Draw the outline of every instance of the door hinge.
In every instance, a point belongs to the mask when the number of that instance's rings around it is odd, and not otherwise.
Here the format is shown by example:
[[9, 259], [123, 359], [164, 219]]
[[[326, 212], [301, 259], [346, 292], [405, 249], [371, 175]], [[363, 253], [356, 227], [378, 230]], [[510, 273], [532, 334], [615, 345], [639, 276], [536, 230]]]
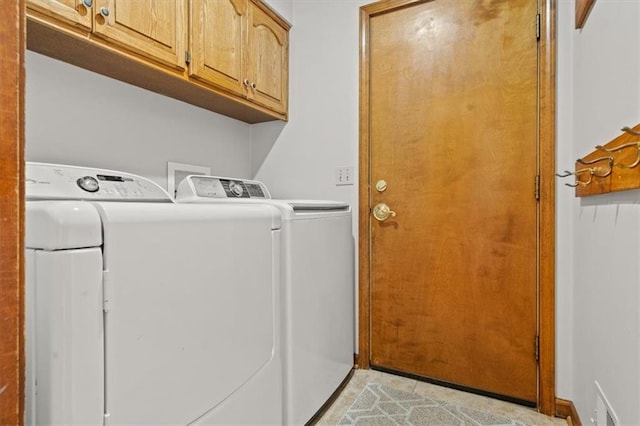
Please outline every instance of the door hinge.
[[112, 295], [111, 294], [111, 289], [110, 278], [109, 280], [110, 275], [108, 270], [103, 270], [102, 273], [103, 297], [103, 310], [106, 314], [109, 310]]
[[540, 40], [541, 34], [541, 16], [542, 15], [538, 14], [536, 16], [536, 40]]
[[109, 426], [110, 422], [109, 423], [110, 418], [110, 414], [105, 412], [104, 414], [103, 425], [104, 426]]
[[540, 199], [540, 175], [536, 175], [535, 177], [534, 190], [535, 199], [539, 201]]
[[186, 51], [185, 54], [185, 62], [187, 65], [190, 64], [191, 60], [191, 55], [189, 51]]
[[535, 360], [538, 361], [539, 361], [540, 344], [539, 337], [537, 334], [534, 338], [534, 350]]

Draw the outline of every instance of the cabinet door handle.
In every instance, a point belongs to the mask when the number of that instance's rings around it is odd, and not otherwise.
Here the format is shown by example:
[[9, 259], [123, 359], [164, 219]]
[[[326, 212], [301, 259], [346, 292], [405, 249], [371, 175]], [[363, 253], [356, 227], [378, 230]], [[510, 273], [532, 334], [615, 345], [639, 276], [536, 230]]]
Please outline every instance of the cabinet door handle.
[[101, 7], [99, 12], [100, 14], [101, 15], [106, 18], [107, 17], [108, 17], [110, 13], [108, 8], [106, 7]]
[[249, 80], [245, 78], [243, 81], [243, 83], [245, 86], [249, 86]]
[[83, 6], [87, 8], [91, 8], [92, 6], [92, 0], [83, 0], [79, 3]]
[[251, 88], [253, 89], [257, 89], [255, 88], [257, 87], [255, 82], [252, 82], [251, 84]]

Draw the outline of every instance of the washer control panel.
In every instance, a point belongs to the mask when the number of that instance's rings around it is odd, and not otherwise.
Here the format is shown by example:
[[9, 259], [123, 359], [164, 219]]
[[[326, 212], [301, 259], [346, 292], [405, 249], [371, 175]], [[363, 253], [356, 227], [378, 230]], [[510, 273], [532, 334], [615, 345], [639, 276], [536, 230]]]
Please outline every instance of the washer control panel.
[[26, 197], [31, 200], [44, 199], [92, 200], [172, 202], [167, 192], [156, 183], [143, 177], [127, 173], [102, 169], [97, 169], [74, 166], [44, 163], [26, 162]]
[[270, 195], [266, 187], [259, 181], [246, 180], [220, 177], [196, 175], [189, 175], [178, 186], [176, 196], [176, 200], [181, 201], [195, 201], [200, 200], [205, 201], [213, 198], [232, 199], [236, 198], [243, 199], [271, 199]]

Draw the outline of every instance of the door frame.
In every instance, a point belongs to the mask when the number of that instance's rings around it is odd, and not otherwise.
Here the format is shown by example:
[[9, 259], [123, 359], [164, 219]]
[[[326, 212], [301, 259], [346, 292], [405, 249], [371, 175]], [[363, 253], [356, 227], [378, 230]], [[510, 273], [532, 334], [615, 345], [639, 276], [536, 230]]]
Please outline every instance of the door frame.
[[0, 107], [0, 169], [2, 173], [0, 182], [0, 424], [21, 425], [23, 421], [24, 401], [24, 254], [24, 87], [25, 25], [25, 4], [23, 0], [7, 2], [0, 17], [0, 68]]
[[[538, 284], [538, 319], [539, 341], [538, 386], [538, 408], [541, 413], [551, 416], [555, 416], [555, 178], [555, 115], [556, 7], [555, 0], [538, 0], [540, 38], [539, 42], [538, 129], [538, 172], [540, 176], [538, 214], [538, 253], [537, 262]], [[360, 10], [360, 26], [359, 139], [359, 279], [358, 284], [359, 304], [359, 348], [357, 359], [358, 368], [370, 369], [371, 307], [371, 254], [370, 240], [371, 226], [370, 139], [369, 92], [370, 88], [369, 69], [369, 27], [371, 18], [377, 15], [431, 0], [385, 0], [364, 6]]]

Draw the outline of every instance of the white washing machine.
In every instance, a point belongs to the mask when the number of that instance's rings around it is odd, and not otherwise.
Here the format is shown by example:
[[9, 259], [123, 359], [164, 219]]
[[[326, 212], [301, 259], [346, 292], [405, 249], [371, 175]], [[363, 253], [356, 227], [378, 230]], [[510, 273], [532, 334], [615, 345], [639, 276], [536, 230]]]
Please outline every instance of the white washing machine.
[[277, 207], [282, 214], [282, 239], [283, 317], [284, 331], [283, 335], [285, 410], [285, 425], [304, 425], [317, 413], [348, 376], [353, 367], [355, 322], [354, 301], [354, 243], [352, 235], [351, 208], [344, 202], [309, 200], [272, 200], [265, 185], [257, 181], [207, 176], [187, 176], [178, 187], [176, 201], [180, 203], [255, 204], [267, 203]]
[[175, 205], [163, 189], [145, 178], [121, 172], [48, 164], [26, 163], [27, 359], [26, 424], [95, 425], [282, 424], [282, 364], [280, 334], [280, 212], [268, 205]]

